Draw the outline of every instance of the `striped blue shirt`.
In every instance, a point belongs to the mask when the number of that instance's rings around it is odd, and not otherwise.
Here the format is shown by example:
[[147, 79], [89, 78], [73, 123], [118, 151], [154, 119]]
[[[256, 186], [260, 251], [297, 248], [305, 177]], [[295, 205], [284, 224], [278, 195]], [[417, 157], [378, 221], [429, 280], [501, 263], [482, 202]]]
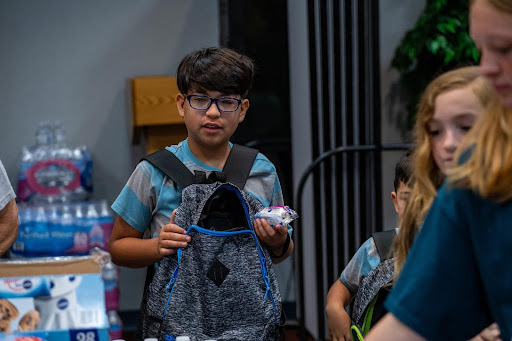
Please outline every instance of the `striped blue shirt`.
[[[372, 270], [377, 267], [380, 262], [380, 256], [376, 247], [373, 237], [369, 237], [361, 246], [347, 265], [341, 274], [340, 277], [341, 282], [348, 288], [351, 294], [355, 295], [363, 278]], [[398, 227], [394, 230], [398, 233]]]
[[[181, 194], [181, 188], [175, 188], [173, 181], [148, 162], [144, 161], [139, 163], [119, 195], [113, 204], [112, 209], [136, 230], [143, 233], [148, 232], [153, 237], [157, 237], [163, 225], [169, 224], [172, 212], [179, 206]], [[275, 167], [263, 154], [259, 153], [255, 160], [244, 189], [265, 206], [284, 206], [283, 196], [281, 187]], [[165, 148], [175, 154], [191, 171], [198, 170], [204, 171], [208, 174], [213, 171], [220, 171], [222, 170], [205, 164], [192, 154], [188, 146], [187, 139], [176, 145]]]

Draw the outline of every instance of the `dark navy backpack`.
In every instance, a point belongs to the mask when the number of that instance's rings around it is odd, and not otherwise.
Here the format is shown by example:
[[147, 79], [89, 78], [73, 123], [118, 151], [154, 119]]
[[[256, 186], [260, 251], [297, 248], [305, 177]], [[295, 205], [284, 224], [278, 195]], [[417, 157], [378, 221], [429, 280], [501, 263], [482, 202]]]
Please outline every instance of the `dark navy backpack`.
[[174, 180], [183, 190], [180, 204], [175, 215], [175, 224], [186, 229], [191, 238], [188, 247], [178, 250], [177, 254], [166, 257], [161, 261], [144, 295], [139, 320], [139, 339], [155, 337], [161, 340], [171, 341], [181, 335], [188, 335], [192, 341], [214, 340], [277, 340], [281, 338], [284, 321], [279, 290], [270, 255], [265, 246], [261, 245], [253, 230], [253, 216], [264, 206], [243, 189], [257, 152], [253, 149], [234, 145], [223, 171], [206, 176], [202, 171], [193, 175], [172, 153], [163, 150], [158, 153], [167, 160], [167, 166], [163, 166], [149, 156], [148, 160]]

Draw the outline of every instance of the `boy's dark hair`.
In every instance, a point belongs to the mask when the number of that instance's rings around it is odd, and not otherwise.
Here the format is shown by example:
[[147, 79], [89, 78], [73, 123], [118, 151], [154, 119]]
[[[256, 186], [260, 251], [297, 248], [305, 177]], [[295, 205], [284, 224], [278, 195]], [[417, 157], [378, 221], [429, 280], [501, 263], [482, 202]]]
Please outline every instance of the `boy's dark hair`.
[[252, 85], [255, 71], [254, 62], [248, 57], [228, 48], [222, 47], [210, 47], [194, 51], [185, 56], [180, 63], [177, 70], [177, 84], [179, 89], [182, 94], [187, 94], [190, 89], [201, 91], [217, 91], [227, 95], [240, 95], [242, 99], [246, 97]]
[[412, 166], [413, 150], [411, 149], [405, 152], [397, 163], [395, 167], [394, 187], [395, 191], [397, 191], [401, 181], [402, 182], [407, 185], [412, 175]]

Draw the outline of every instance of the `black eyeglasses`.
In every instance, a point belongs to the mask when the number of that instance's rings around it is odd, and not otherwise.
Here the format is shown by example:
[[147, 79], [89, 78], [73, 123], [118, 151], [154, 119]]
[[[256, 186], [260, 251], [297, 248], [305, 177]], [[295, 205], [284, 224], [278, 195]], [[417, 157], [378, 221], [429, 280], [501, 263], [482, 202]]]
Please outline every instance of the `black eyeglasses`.
[[232, 112], [236, 111], [239, 107], [242, 101], [241, 99], [234, 98], [228, 97], [212, 98], [208, 96], [204, 95], [187, 95], [186, 97], [190, 105], [193, 109], [200, 110], [208, 110], [214, 101], [219, 111], [226, 112]]

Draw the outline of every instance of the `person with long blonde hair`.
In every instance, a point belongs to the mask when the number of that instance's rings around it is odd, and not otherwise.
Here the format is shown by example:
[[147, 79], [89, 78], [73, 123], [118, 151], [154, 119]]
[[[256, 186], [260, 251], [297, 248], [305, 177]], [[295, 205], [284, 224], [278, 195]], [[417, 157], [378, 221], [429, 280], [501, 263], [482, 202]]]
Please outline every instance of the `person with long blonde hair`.
[[512, 248], [512, 32], [512, 0], [471, 0], [470, 5], [470, 26], [471, 36], [482, 53], [479, 72], [490, 81], [499, 96], [490, 103], [485, 114], [468, 136], [466, 147], [459, 151], [456, 158], [457, 166], [450, 171], [446, 183], [439, 189], [392, 291], [385, 304], [389, 312], [370, 332], [367, 341], [408, 340], [464, 340], [474, 335], [494, 321], [499, 325], [502, 340], [512, 340], [512, 262], [508, 253]]
[[[395, 280], [397, 278], [424, 219], [444, 179], [452, 167], [456, 149], [463, 143], [463, 139], [474, 123], [484, 112], [486, 107], [492, 99], [497, 96], [488, 80], [481, 76], [477, 66], [469, 66], [456, 69], [442, 74], [433, 80], [426, 88], [420, 100], [414, 130], [416, 150], [414, 154], [413, 173], [411, 184], [412, 189], [400, 224], [399, 234], [394, 243]], [[498, 340], [499, 330], [494, 323], [470, 341], [491, 341]]]
[[491, 99], [495, 94], [490, 83], [481, 76], [477, 66], [468, 66], [452, 70], [442, 74], [433, 80], [427, 87], [420, 98], [415, 126], [413, 130], [416, 148], [413, 157], [413, 175], [411, 179], [411, 193], [399, 225], [400, 229], [394, 244], [395, 278], [399, 274], [418, 231], [445, 177], [452, 166], [456, 149], [475, 122], [484, 112]]

